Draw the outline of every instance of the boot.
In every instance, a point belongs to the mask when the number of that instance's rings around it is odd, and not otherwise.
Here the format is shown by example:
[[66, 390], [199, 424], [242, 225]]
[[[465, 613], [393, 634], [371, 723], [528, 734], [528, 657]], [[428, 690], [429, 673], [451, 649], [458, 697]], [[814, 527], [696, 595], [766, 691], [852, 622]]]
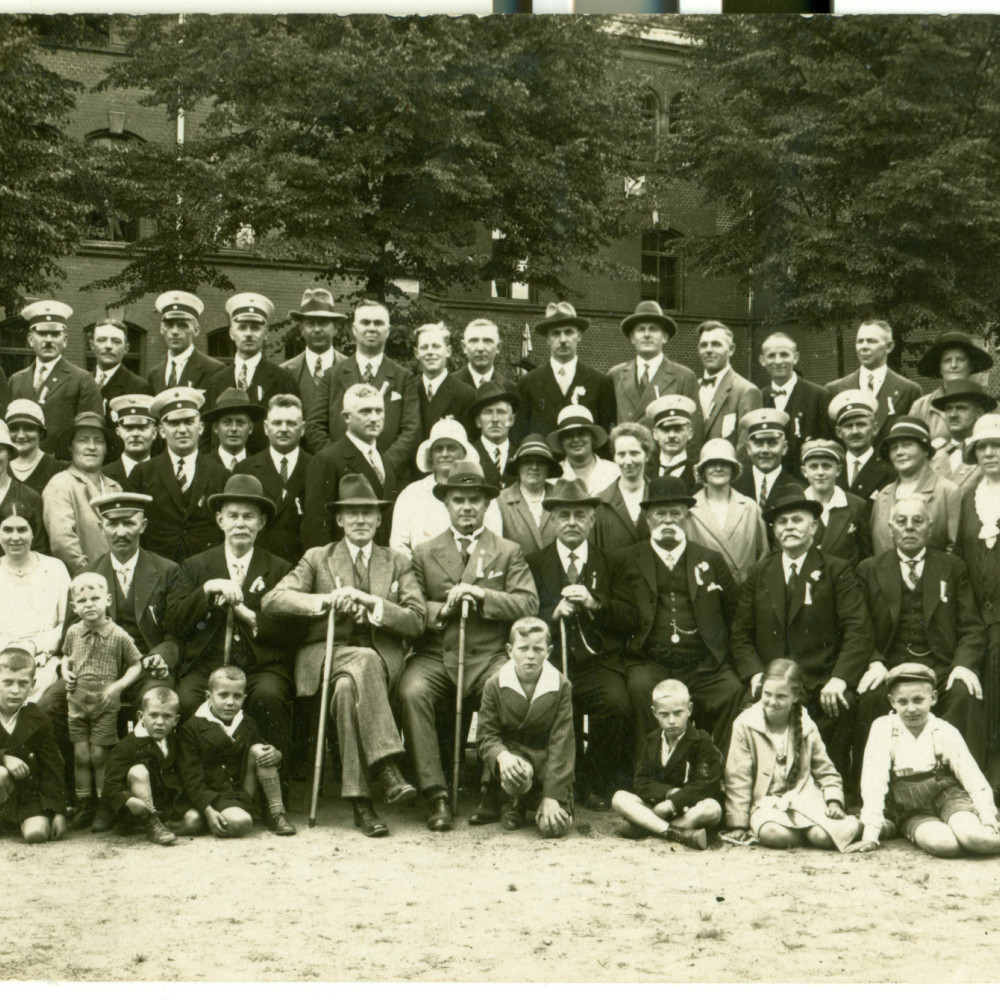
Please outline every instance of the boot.
[[390, 805], [412, 801], [417, 796], [417, 789], [406, 780], [395, 761], [390, 758], [386, 758], [375, 765], [373, 779], [380, 789], [386, 804]]
[[146, 820], [146, 837], [149, 842], [163, 846], [170, 846], [174, 844], [177, 839], [176, 835], [167, 829], [158, 813], [154, 812], [149, 814]]
[[362, 830], [363, 834], [367, 837], [378, 838], [387, 836], [389, 832], [388, 828], [377, 815], [369, 798], [353, 798], [352, 805], [354, 820], [354, 825]]
[[520, 829], [525, 825], [526, 806], [520, 798], [512, 798], [507, 800], [500, 817], [500, 824], [504, 829], [512, 831]]
[[89, 829], [95, 818], [95, 811], [92, 798], [87, 797], [82, 799], [78, 800], [76, 809], [68, 824], [69, 831], [79, 831]]
[[267, 819], [267, 825], [272, 832], [279, 836], [288, 836], [295, 835], [297, 831], [295, 827], [290, 821], [286, 812], [282, 811], [281, 812], [270, 814]]
[[678, 829], [672, 826], [658, 836], [664, 840], [676, 842], [695, 850], [705, 850], [707, 846], [707, 835], [705, 829], [689, 830]]
[[501, 815], [502, 793], [499, 783], [494, 779], [490, 779], [484, 790], [479, 803], [469, 817], [469, 824], [475, 826], [489, 824], [497, 822]]

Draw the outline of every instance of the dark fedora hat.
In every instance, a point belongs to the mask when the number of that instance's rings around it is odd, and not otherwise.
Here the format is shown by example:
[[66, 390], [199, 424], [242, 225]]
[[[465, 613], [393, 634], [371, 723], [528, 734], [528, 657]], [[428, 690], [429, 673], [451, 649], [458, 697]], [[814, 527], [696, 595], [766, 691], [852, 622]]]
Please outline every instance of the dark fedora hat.
[[269, 521], [276, 513], [276, 505], [264, 493], [262, 485], [255, 476], [243, 474], [229, 476], [223, 492], [209, 496], [208, 503], [210, 509], [217, 513], [226, 502], [244, 502], [256, 504]]
[[542, 500], [542, 506], [546, 511], [565, 506], [589, 506], [595, 508], [600, 506], [604, 503], [600, 498], [588, 494], [582, 483], [577, 479], [569, 480], [561, 478], [553, 485], [552, 492]]
[[940, 378], [940, 366], [943, 353], [950, 348], [959, 348], [964, 350], [969, 357], [972, 374], [988, 370], [994, 365], [991, 355], [985, 350], [969, 335], [960, 331], [950, 331], [938, 337], [925, 352], [917, 366], [917, 373], [923, 376], [936, 379]]
[[537, 458], [547, 462], [551, 474], [548, 478], [561, 476], [563, 471], [561, 463], [556, 459], [544, 436], [540, 434], [535, 433], [528, 435], [524, 438], [513, 456], [508, 460], [507, 471], [517, 475], [520, 461], [525, 458]]
[[682, 503], [689, 507], [693, 507], [696, 501], [684, 481], [674, 476], [663, 476], [652, 479], [649, 484], [648, 495], [646, 499], [640, 501], [640, 507], [644, 509], [659, 505]]
[[461, 461], [454, 464], [450, 471], [448, 479], [445, 483], [436, 483], [433, 487], [433, 495], [439, 500], [444, 501], [449, 492], [454, 489], [474, 489], [485, 494], [491, 500], [499, 494], [500, 489], [486, 482], [481, 464], [474, 461]]
[[68, 461], [71, 457], [72, 442], [78, 430], [91, 429], [99, 430], [105, 439], [107, 451], [106, 456], [106, 462], [118, 456], [123, 447], [123, 442], [113, 431], [108, 428], [106, 418], [101, 414], [89, 410], [75, 414], [73, 424], [61, 433], [57, 439], [55, 451], [56, 457]]
[[664, 331], [668, 340], [677, 334], [677, 326], [673, 319], [664, 313], [659, 303], [654, 300], [642, 300], [635, 308], [634, 312], [621, 321], [620, 326], [623, 334], [628, 338], [634, 327], [640, 323], [651, 322], [658, 324]]
[[582, 333], [588, 329], [590, 324], [589, 320], [578, 316], [574, 307], [569, 302], [551, 302], [546, 307], [546, 316], [535, 324], [535, 332], [541, 335], [547, 334], [550, 329], [562, 326], [573, 326]]
[[779, 488], [772, 494], [768, 505], [761, 514], [766, 522], [771, 523], [780, 514], [798, 510], [804, 510], [811, 513], [814, 517], [819, 518], [823, 510], [823, 505], [818, 501], [808, 499], [800, 485], [790, 484]]
[[894, 440], [913, 440], [919, 442], [929, 457], [934, 455], [936, 448], [932, 442], [928, 425], [919, 418], [908, 415], [896, 415], [887, 422], [878, 445], [878, 455], [888, 462], [888, 448]]
[[251, 402], [246, 391], [233, 387], [226, 389], [219, 395], [211, 409], [202, 412], [202, 418], [205, 423], [211, 423], [227, 414], [241, 412], [246, 413], [253, 422], [263, 419], [266, 414], [266, 408], [261, 405]]
[[971, 379], [955, 379], [944, 382], [940, 396], [931, 400], [931, 405], [944, 412], [949, 402], [969, 401], [980, 405], [984, 412], [991, 412], [997, 408], [997, 402], [979, 382]]
[[482, 383], [477, 390], [475, 399], [468, 410], [470, 421], [485, 407], [501, 402], [507, 402], [516, 412], [519, 402], [519, 397], [517, 393], [511, 390], [506, 390], [496, 383], [488, 381]]
[[304, 290], [299, 309], [289, 310], [289, 317], [294, 320], [300, 321], [308, 317], [313, 317], [327, 319], [347, 319], [346, 313], [337, 311], [332, 293], [328, 289], [322, 288]]
[[338, 499], [325, 505], [326, 509], [331, 513], [335, 514], [342, 509], [350, 507], [372, 507], [383, 508], [392, 506], [392, 502], [380, 499], [376, 495], [373, 488], [367, 478], [361, 474], [347, 474], [339, 481]]

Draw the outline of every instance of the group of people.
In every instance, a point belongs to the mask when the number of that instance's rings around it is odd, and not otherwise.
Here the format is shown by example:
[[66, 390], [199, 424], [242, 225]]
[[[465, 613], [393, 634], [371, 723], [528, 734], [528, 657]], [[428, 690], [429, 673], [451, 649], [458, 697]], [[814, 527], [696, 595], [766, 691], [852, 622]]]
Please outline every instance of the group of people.
[[423, 800], [430, 831], [454, 827], [448, 762], [463, 762], [468, 724], [448, 744], [457, 700], [476, 727], [478, 801], [468, 822], [523, 827], [530, 812], [543, 836], [565, 835], [577, 807], [620, 812], [624, 836], [653, 835], [703, 849], [707, 830], [722, 825], [727, 841], [869, 850], [895, 829], [935, 854], [1000, 851], [996, 811], [984, 770], [1000, 742], [1000, 414], [982, 378], [993, 358], [968, 335], [948, 332], [931, 344], [918, 370], [942, 383], [929, 394], [887, 367], [893, 331], [875, 319], [857, 330], [858, 370], [822, 388], [802, 378], [794, 338], [775, 332], [762, 345], [763, 388], [733, 372], [734, 333], [718, 321], [697, 328], [701, 377], [665, 355], [677, 327], [655, 302], [642, 301], [620, 325], [636, 356], [602, 374], [577, 358], [589, 322], [567, 302], [551, 303], [535, 328], [550, 357], [514, 382], [498, 371], [499, 329], [487, 319], [472, 320], [462, 334], [466, 366], [451, 371], [451, 331], [437, 323], [415, 330], [415, 372], [386, 356], [390, 312], [366, 299], [352, 313], [353, 356], [333, 348], [340, 313], [329, 290], [314, 288], [294, 311], [306, 348], [281, 366], [263, 356], [274, 305], [259, 293], [235, 294], [226, 304], [236, 357], [226, 366], [195, 348], [203, 302], [187, 291], [164, 292], [155, 302], [168, 355], [142, 379], [123, 367], [128, 329], [111, 319], [93, 327], [94, 372], [64, 360], [70, 307], [53, 301], [24, 309], [36, 362], [11, 378], [0, 445], [0, 817], [33, 842], [60, 837], [68, 829], [143, 828], [155, 844], [205, 829], [217, 836], [243, 836], [259, 815], [278, 836], [296, 833], [286, 811], [290, 776], [314, 755], [318, 714], [329, 712], [342, 793], [366, 837], [389, 833], [374, 804]]

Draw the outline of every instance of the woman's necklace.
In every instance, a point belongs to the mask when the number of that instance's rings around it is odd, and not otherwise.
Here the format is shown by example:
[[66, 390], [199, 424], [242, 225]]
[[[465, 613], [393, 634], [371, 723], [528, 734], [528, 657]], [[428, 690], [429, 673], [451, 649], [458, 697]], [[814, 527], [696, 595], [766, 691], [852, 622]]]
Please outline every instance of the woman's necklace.
[[779, 737], [782, 737], [782, 745], [776, 756], [776, 762], [783, 767], [787, 762], [788, 758], [788, 730], [789, 728], [787, 722], [784, 728], [780, 733], [771, 727], [765, 718], [765, 725], [769, 734], [774, 737], [776, 742]]
[[26, 563], [23, 568], [19, 568], [12, 563], [9, 558], [4, 558], [3, 563], [6, 570], [17, 577], [25, 577], [31, 569], [32, 565], [30, 562]]

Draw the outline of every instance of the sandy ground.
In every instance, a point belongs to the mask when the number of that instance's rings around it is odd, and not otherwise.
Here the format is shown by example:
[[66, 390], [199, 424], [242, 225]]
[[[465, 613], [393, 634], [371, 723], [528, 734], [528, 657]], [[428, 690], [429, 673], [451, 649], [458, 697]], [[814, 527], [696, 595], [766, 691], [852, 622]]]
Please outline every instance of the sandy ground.
[[423, 826], [421, 808], [379, 809], [393, 831], [389, 838], [369, 841], [353, 829], [350, 809], [331, 794], [322, 800], [316, 828], [309, 831], [304, 814], [305, 786], [294, 785], [292, 805], [299, 836], [279, 839], [260, 826], [248, 840], [187, 839], [168, 849], [138, 838], [76, 833], [63, 843], [32, 848], [7, 835], [0, 843], [4, 872], [17, 878], [0, 897], [0, 926], [16, 931], [18, 957], [5, 947], [0, 954], [0, 980], [493, 981], [983, 982], [998, 978], [1000, 859], [936, 860], [898, 839], [872, 856], [845, 856], [811, 850], [782, 852], [718, 845], [703, 853], [660, 842], [619, 840], [612, 815], [578, 810], [576, 830], [563, 842], [542, 841], [531, 827], [513, 834], [498, 827], [470, 828], [465, 821], [472, 803], [463, 802], [455, 832], [431, 835]]

